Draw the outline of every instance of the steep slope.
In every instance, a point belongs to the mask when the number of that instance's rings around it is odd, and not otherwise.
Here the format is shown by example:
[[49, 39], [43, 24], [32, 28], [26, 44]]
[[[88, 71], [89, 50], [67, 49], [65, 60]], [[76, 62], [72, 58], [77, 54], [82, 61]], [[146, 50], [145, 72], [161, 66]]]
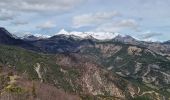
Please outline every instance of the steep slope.
[[23, 41], [19, 39], [15, 39], [5, 28], [0, 28], [0, 42], [1, 44], [14, 45], [24, 44], [24, 41]]
[[[26, 88], [26, 89], [31, 86], [29, 85], [22, 85], [28, 83], [29, 84], [31, 83], [30, 82], [34, 80], [36, 85], [36, 89], [38, 89], [38, 87], [45, 86], [49, 87], [50, 88], [54, 88], [46, 84], [52, 85], [59, 89], [68, 93], [79, 95], [81, 98], [86, 100], [91, 98], [92, 100], [95, 99], [102, 100], [105, 98], [112, 100], [120, 100], [129, 99], [146, 96], [150, 98], [155, 98], [155, 96], [153, 95], [158, 95], [160, 96], [155, 99], [161, 99], [163, 96], [154, 91], [153, 93], [148, 93], [150, 94], [143, 92], [147, 89], [141, 91], [138, 85], [134, 84], [127, 80], [116, 74], [114, 74], [110, 71], [103, 69], [103, 67], [94, 62], [89, 59], [89, 56], [87, 56], [76, 54], [64, 54], [50, 55], [38, 54], [33, 52], [18, 48], [0, 45], [0, 52], [6, 51], [2, 54], [0, 54], [0, 59], [1, 65], [5, 65], [8, 70], [8, 71], [12, 70], [14, 74], [15, 75], [22, 76], [17, 82], [20, 82], [19, 87], [21, 84], [20, 88]], [[36, 90], [35, 94], [39, 95], [37, 98], [43, 97], [42, 94], [41, 90]], [[46, 97], [51, 96], [48, 93]], [[53, 91], [59, 91], [57, 90], [50, 90]], [[21, 82], [20, 79], [21, 79], [23, 81]], [[56, 95], [58, 94], [54, 94], [54, 96]], [[18, 91], [23, 90], [21, 89]], [[3, 95], [0, 96], [3, 97]], [[5, 74], [0, 74], [3, 75]], [[65, 95], [68, 96], [70, 95]]]
[[13, 37], [6, 29], [2, 28], [0, 28], [0, 35], [1, 39], [0, 37], [0, 43], [3, 44], [12, 44], [10, 45], [22, 43], [21, 40], [20, 40], [13, 38]]
[[0, 27], [0, 44], [2, 44], [16, 46], [24, 48], [31, 50], [38, 51], [40, 51], [39, 48], [36, 47], [27, 42], [20, 39], [17, 39], [12, 36], [14, 35], [12, 35], [4, 28]]
[[81, 52], [82, 55], [92, 55], [92, 56], [88, 58], [91, 58], [102, 65], [105, 66], [106, 69], [118, 74], [118, 75], [126, 78], [127, 79], [138, 80], [138, 81], [143, 83], [147, 86], [154, 89], [158, 90], [162, 90], [165, 94], [169, 95], [169, 87], [168, 89], [170, 82], [170, 70], [169, 65], [170, 67], [170, 60], [165, 57], [157, 54], [146, 48], [138, 46], [132, 45], [123, 44], [118, 42], [119, 43], [113, 42], [100, 42], [93, 46], [82, 47], [80, 52]]

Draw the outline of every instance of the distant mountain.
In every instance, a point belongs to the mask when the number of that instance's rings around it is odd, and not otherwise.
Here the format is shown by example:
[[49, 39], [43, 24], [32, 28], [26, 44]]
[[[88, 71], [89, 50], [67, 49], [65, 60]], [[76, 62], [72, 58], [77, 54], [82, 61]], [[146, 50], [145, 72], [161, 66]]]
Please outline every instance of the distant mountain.
[[36, 41], [37, 40], [49, 38], [51, 36], [37, 34], [33, 35], [32, 34], [28, 34], [22, 37], [21, 38], [26, 41]]
[[31, 44], [21, 39], [15, 37], [4, 28], [1, 27], [0, 30], [0, 44], [9, 45], [22, 47], [27, 49], [32, 50], [38, 51], [40, 50], [36, 47], [35, 47]]
[[63, 29], [61, 30], [57, 33], [55, 34], [57, 35], [61, 35], [70, 36], [81, 39], [89, 39], [99, 41], [109, 41], [120, 42], [128, 44], [132, 44], [137, 45], [142, 44], [142, 41], [140, 41], [128, 35], [123, 35], [119, 33], [103, 32], [77, 32], [75, 31], [69, 32]]
[[48, 53], [69, 52], [76, 52], [80, 50], [79, 48], [82, 46], [89, 44], [93, 44], [94, 45], [95, 43], [103, 41], [108, 42], [120, 42], [125, 44], [129, 44], [136, 45], [141, 47], [145, 47], [157, 53], [162, 55], [166, 55], [170, 56], [170, 45], [168, 41], [163, 43], [157, 42], [152, 42], [140, 41], [132, 37], [127, 35], [123, 35], [116, 33], [115, 34], [111, 33], [106, 33], [100, 32], [102, 33], [84, 32], [86, 33], [80, 32], [68, 32], [63, 29], [64, 30], [62, 30], [54, 36], [48, 37], [50, 36], [38, 35], [28, 35], [20, 39], [9, 33], [6, 29], [2, 28], [0, 30], [1, 35], [0, 42], [2, 44], [13, 45], [36, 51]]
[[[56, 35], [51, 37], [47, 36], [35, 35], [28, 35], [24, 37], [22, 37], [22, 39], [17, 38], [10, 34], [6, 29], [2, 28], [0, 30], [1, 35], [0, 42], [2, 44], [13, 45], [36, 51], [49, 53], [68, 52], [76, 52], [80, 50], [79, 48], [82, 46], [89, 44], [93, 44], [93, 45], [98, 42], [102, 41], [119, 42], [127, 44], [137, 45], [143, 47], [145, 47], [159, 54], [165, 55], [169, 55], [170, 53], [170, 45], [167, 43], [169, 42], [162, 43], [150, 42], [140, 41], [130, 36], [126, 35], [121, 35], [117, 33], [116, 34], [110, 33], [94, 33], [72, 32], [68, 32], [64, 30], [62, 30]], [[103, 37], [105, 38], [102, 38]]]
[[163, 42], [163, 44], [170, 44], [170, 40]]
[[21, 38], [16, 35], [11, 33], [12, 37], [16, 39], [20, 39]]
[[139, 44], [140, 41], [139, 41], [132, 37], [128, 35], [117, 35], [114, 39], [113, 37], [113, 41], [118, 42], [127, 43], [128, 44], [132, 44], [136, 45]]
[[23, 38], [23, 40], [29, 41], [33, 41], [41, 39], [33, 35], [25, 35]]
[[73, 52], [71, 53], [79, 51], [79, 47], [85, 45], [90, 44], [94, 44], [94, 41], [90, 39], [81, 39], [74, 36], [62, 35], [62, 34], [60, 35], [56, 35], [51, 37], [47, 39], [43, 39], [35, 41], [32, 41], [31, 44], [39, 48], [44, 52], [49, 53], [60, 53]]

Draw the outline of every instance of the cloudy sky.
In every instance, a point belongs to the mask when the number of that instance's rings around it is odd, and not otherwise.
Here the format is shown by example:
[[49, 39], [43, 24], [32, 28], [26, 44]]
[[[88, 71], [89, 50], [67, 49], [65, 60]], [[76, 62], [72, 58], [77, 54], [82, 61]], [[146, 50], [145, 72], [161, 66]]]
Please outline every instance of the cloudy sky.
[[118, 32], [122, 34], [130, 35], [143, 40], [163, 41], [170, 40], [170, 0], [0, 0], [0, 27], [4, 27], [12, 33], [19, 35], [23, 35], [27, 33], [37, 34], [50, 35], [56, 34], [59, 30], [64, 29], [68, 31], [81, 31], [83, 32], [88, 31], [92, 31], [97, 32], [95, 31], [110, 32]]

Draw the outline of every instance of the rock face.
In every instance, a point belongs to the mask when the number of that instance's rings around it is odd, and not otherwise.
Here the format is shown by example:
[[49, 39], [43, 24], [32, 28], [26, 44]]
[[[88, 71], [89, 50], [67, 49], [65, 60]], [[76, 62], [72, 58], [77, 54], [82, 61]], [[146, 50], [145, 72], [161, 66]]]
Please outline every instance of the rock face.
[[39, 63], [35, 63], [37, 64], [33, 67], [35, 67], [35, 71], [36, 71], [38, 76], [41, 81], [42, 82], [43, 82], [42, 73], [41, 74], [42, 70], [40, 69], [42, 69], [40, 64]]
[[142, 51], [142, 49], [140, 48], [135, 47], [137, 46], [130, 46], [128, 49], [128, 54], [131, 55], [142, 55], [140, 54]]

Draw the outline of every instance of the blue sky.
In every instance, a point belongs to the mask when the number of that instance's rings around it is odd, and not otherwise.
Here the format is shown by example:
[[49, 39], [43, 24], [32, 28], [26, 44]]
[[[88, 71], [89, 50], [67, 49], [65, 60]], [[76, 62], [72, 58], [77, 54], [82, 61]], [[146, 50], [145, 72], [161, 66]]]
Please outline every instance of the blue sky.
[[142, 40], [163, 41], [170, 40], [170, 0], [0, 0], [0, 27], [4, 27], [12, 33], [19, 35], [23, 35], [27, 33], [48, 35], [52, 35], [56, 34], [59, 30], [64, 29], [70, 31], [90, 31], [117, 32], [135, 37]]

